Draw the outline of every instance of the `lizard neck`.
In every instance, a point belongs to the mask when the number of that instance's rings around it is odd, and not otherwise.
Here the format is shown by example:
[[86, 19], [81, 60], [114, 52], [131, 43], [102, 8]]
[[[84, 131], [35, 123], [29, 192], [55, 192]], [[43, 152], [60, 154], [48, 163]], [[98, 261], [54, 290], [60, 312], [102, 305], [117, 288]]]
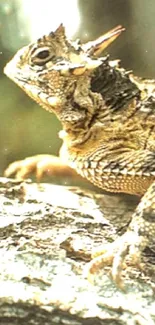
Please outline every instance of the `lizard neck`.
[[127, 72], [123, 69], [119, 69], [113, 62], [106, 59], [91, 75], [83, 76], [77, 80], [74, 86], [74, 91], [68, 102], [66, 102], [65, 107], [61, 112], [59, 118], [67, 135], [68, 143], [72, 146], [80, 145], [89, 139], [96, 128], [96, 124], [99, 127], [104, 128], [104, 132], [106, 132], [106, 128], [109, 129], [116, 127], [116, 122], [118, 121], [119, 126], [130, 119], [130, 115], [133, 116], [135, 110], [136, 113], [136, 104], [132, 101], [140, 99], [140, 90], [136, 84], [131, 80]]
[[96, 94], [91, 91], [91, 78], [88, 73], [87, 75], [81, 76], [72, 82], [73, 79], [69, 80], [69, 84], [67, 92], [67, 97], [62, 106], [56, 113], [62, 125], [66, 135], [67, 135], [67, 139], [68, 145], [72, 146], [84, 143], [88, 140], [90, 131], [90, 125], [92, 120], [94, 116], [95, 111], [99, 106], [99, 102], [101, 106], [103, 101], [101, 95], [96, 93]]

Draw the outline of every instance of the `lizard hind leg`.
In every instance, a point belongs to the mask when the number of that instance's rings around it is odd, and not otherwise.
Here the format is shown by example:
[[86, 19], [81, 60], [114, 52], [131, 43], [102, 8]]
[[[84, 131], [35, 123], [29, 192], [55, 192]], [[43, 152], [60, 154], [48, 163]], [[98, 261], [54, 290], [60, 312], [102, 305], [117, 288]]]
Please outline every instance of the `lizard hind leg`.
[[92, 282], [94, 275], [103, 267], [108, 265], [112, 265], [111, 273], [113, 281], [119, 288], [124, 289], [124, 283], [122, 279], [122, 271], [125, 265], [126, 258], [129, 258], [129, 263], [138, 267], [141, 268], [141, 256], [143, 251], [147, 246], [151, 246], [155, 241], [155, 182], [153, 182], [148, 189], [142, 198], [134, 213], [130, 224], [127, 231], [123, 235], [117, 239], [112, 243], [95, 252], [92, 256], [92, 260], [89, 264], [88, 278]]

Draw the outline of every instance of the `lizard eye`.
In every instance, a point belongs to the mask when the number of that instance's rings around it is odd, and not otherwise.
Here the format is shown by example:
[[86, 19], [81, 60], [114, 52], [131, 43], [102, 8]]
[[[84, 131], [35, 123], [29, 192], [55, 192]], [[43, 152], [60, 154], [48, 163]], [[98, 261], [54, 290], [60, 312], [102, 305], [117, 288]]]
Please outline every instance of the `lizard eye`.
[[39, 65], [43, 65], [49, 61], [56, 56], [54, 55], [53, 52], [49, 52], [51, 51], [47, 48], [39, 48], [41, 49], [37, 49], [32, 53], [31, 54], [31, 60], [33, 64]]
[[37, 58], [40, 59], [45, 59], [49, 58], [50, 52], [47, 50], [43, 50], [37, 54]]

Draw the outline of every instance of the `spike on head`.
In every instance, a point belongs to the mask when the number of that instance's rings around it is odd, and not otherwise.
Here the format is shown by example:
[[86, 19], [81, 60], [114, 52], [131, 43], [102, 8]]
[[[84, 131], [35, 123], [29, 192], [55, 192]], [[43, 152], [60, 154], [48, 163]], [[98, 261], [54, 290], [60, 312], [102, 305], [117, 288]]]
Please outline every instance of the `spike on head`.
[[65, 28], [63, 24], [61, 23], [57, 29], [55, 31], [55, 35], [59, 36], [59, 37], [63, 36], [66, 37], [65, 32]]
[[94, 41], [91, 41], [87, 43], [82, 46], [84, 51], [88, 53], [90, 55], [99, 56], [103, 50], [109, 46], [125, 29], [120, 25], [118, 25], [118, 26], [108, 32]]
[[53, 31], [48, 35], [51, 36], [52, 38], [55, 37], [57, 39], [62, 40], [66, 39], [65, 28], [63, 24], [60, 24], [56, 30], [53, 32]]
[[69, 43], [69, 42], [66, 36], [65, 29], [64, 25], [62, 24], [60, 24], [58, 28], [53, 32], [53, 31], [49, 33], [49, 35], [45, 37], [52, 42], [54, 42], [52, 41], [59, 43], [57, 44], [61, 44], [62, 48], [67, 48]]

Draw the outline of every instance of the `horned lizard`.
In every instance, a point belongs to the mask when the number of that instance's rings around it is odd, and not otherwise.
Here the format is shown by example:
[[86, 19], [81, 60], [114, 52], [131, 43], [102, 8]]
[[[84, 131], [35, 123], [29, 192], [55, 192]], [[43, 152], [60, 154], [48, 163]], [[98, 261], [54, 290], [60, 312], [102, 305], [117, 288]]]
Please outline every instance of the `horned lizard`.
[[107, 251], [103, 250], [90, 262], [89, 269], [90, 276], [105, 264], [112, 264], [112, 275], [115, 282], [121, 286], [121, 271], [123, 262], [127, 255], [131, 256], [133, 262], [138, 263], [143, 249], [152, 242], [155, 236], [155, 108], [155, 81], [139, 79], [119, 66], [119, 60], [110, 61], [108, 54], [99, 58], [102, 51], [118, 37], [124, 29], [118, 26], [106, 34], [93, 41], [83, 44], [79, 41], [69, 41], [66, 36], [64, 26], [60, 25], [55, 31], [39, 39], [35, 42], [19, 50], [15, 56], [5, 67], [5, 74], [15, 82], [31, 97], [44, 108], [55, 113], [62, 124], [63, 129], [60, 133], [63, 145], [60, 151], [60, 158], [48, 155], [40, 155], [10, 164], [5, 173], [6, 177], [16, 173], [16, 178], [24, 178], [35, 169], [39, 179], [46, 168], [62, 172], [67, 170], [71, 173], [75, 171], [102, 189], [112, 192], [122, 192], [138, 195], [142, 197], [126, 233], [108, 247]]

